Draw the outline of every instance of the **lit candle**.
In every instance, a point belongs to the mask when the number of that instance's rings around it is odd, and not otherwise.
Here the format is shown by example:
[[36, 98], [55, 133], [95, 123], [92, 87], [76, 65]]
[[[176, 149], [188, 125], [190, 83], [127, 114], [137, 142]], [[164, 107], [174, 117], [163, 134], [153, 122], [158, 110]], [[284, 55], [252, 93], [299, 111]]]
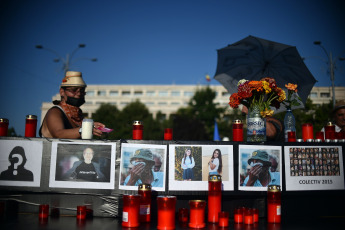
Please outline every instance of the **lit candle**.
[[139, 218], [140, 202], [140, 195], [123, 195], [123, 205], [122, 226], [125, 227], [138, 227], [140, 224]]
[[141, 195], [140, 202], [140, 222], [150, 222], [151, 216], [151, 185], [149, 184], [140, 184], [138, 187], [138, 194]]
[[7, 136], [9, 123], [9, 120], [5, 118], [0, 118], [0, 136]]
[[205, 221], [205, 210], [206, 202], [203, 200], [191, 200], [190, 202], [189, 200], [190, 212], [190, 216], [189, 227], [194, 228], [203, 228], [206, 226]]
[[186, 208], [179, 208], [178, 216], [179, 222], [184, 223], [188, 222], [189, 210]]
[[158, 196], [157, 199], [158, 212], [157, 225], [157, 229], [165, 229], [163, 230], [171, 229], [175, 229], [175, 216], [176, 200], [176, 196]]
[[325, 139], [332, 140], [336, 137], [334, 137], [335, 130], [335, 126], [332, 122], [328, 122], [324, 128], [325, 132]]
[[48, 218], [49, 214], [49, 205], [47, 204], [41, 204], [43, 205], [39, 205], [39, 218]]
[[208, 186], [208, 222], [217, 223], [218, 221], [218, 214], [221, 210], [221, 191], [222, 183], [221, 176], [219, 175], [209, 175]]
[[281, 223], [281, 197], [280, 186], [276, 185], [270, 185], [269, 187], [268, 185], [267, 198], [267, 209], [268, 223]]
[[234, 222], [237, 223], [243, 223], [243, 213], [241, 208], [236, 208], [234, 211]]
[[223, 211], [221, 212], [219, 212], [219, 221], [218, 223], [219, 227], [228, 227], [229, 225], [229, 212]]
[[247, 209], [244, 216], [244, 223], [247, 224], [252, 224], [254, 223], [254, 219], [252, 210], [251, 209]]
[[233, 121], [232, 130], [233, 128], [233, 141], [239, 142], [243, 142], [243, 124], [241, 120], [236, 119], [236, 120]]
[[305, 142], [310, 139], [314, 139], [313, 132], [313, 125], [310, 123], [306, 123], [302, 125], [302, 137], [304, 141]]
[[172, 140], [173, 138], [173, 129], [171, 128], [165, 128], [164, 133], [164, 140]]
[[253, 215], [254, 223], [260, 222], [259, 221], [259, 210], [256, 208], [252, 209], [253, 211]]
[[135, 140], [142, 140], [143, 138], [143, 125], [141, 121], [135, 121], [133, 122], [132, 139]]
[[296, 142], [296, 132], [292, 131], [289, 131], [288, 134], [288, 142]]
[[28, 115], [26, 116], [25, 133], [25, 137], [36, 137], [37, 120], [37, 116], [35, 115]]
[[77, 206], [77, 216], [76, 214], [77, 219], [85, 220], [86, 218], [86, 206]]

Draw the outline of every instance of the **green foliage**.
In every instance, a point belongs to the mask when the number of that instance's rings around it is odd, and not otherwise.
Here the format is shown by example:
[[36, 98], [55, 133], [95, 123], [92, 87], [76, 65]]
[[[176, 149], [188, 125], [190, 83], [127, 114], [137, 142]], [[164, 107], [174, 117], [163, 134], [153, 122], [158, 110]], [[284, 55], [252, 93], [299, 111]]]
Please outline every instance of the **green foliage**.
[[189, 148], [193, 151], [192, 152], [191, 156], [194, 158], [195, 162], [195, 167], [193, 168], [194, 176], [194, 180], [192, 181], [201, 181], [202, 179], [202, 151], [201, 147], [182, 146], [180, 147], [176, 147], [175, 150], [175, 180], [183, 181], [183, 169], [181, 168], [181, 164], [184, 158], [185, 151], [188, 147]]
[[17, 135], [15, 130], [14, 127], [9, 127], [8, 129], [7, 136], [10, 137], [20, 137], [20, 135]]

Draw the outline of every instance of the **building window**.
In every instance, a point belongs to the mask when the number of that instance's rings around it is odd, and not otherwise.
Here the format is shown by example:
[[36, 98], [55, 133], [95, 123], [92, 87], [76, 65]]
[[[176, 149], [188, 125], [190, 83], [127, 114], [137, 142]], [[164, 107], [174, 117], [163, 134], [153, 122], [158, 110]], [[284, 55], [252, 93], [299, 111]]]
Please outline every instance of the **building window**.
[[185, 91], [184, 94], [184, 96], [189, 97], [191, 97], [195, 94], [191, 91]]
[[330, 93], [321, 93], [320, 96], [322, 98], [329, 98], [330, 97]]
[[106, 91], [102, 90], [100, 91], [98, 91], [98, 96], [106, 96]]
[[95, 92], [93, 91], [88, 91], [86, 92], [87, 94], [85, 95], [90, 96], [95, 96]]
[[176, 105], [174, 106], [179, 105], [181, 104], [178, 102], [171, 102], [171, 105]]
[[148, 106], [154, 105], [154, 102], [145, 102], [144, 104]]
[[104, 104], [104, 102], [103, 102], [99, 101], [94, 104], [99, 105]]
[[310, 94], [310, 98], [317, 98], [317, 93], [315, 92], [311, 92]]
[[130, 94], [130, 91], [122, 91], [122, 96], [130, 96], [131, 92]]
[[143, 92], [141, 91], [135, 91], [134, 94], [134, 96], [142, 96], [143, 94]]
[[155, 96], [155, 91], [147, 91], [146, 94], [148, 96]]
[[181, 92], [179, 91], [172, 91], [171, 94], [171, 96], [177, 97], [181, 95]]
[[158, 105], [167, 105], [167, 102], [158, 102]]
[[168, 92], [166, 91], [159, 91], [158, 96], [163, 97], [167, 97], [168, 96]]
[[124, 106], [129, 104], [129, 102], [122, 102], [119, 104]]
[[117, 91], [110, 91], [109, 94], [111, 96], [119, 96], [119, 92]]

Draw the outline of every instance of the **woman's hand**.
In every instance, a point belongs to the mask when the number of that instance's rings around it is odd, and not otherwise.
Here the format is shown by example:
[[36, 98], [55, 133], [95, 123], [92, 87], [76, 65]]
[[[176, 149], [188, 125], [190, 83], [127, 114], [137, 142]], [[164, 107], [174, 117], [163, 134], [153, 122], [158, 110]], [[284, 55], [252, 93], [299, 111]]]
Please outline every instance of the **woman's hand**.
[[104, 128], [105, 128], [105, 125], [99, 122], [94, 122], [93, 135], [97, 136], [101, 136], [103, 132], [97, 128], [101, 127]]

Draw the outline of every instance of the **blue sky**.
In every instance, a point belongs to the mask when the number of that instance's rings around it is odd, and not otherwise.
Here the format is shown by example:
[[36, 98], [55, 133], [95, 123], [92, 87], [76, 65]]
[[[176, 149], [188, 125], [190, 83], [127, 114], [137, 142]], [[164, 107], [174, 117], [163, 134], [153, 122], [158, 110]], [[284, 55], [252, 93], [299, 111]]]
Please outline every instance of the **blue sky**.
[[[37, 114], [40, 121], [40, 108], [43, 102], [49, 102], [58, 91], [63, 74], [61, 70], [62, 65], [53, 61], [56, 56], [48, 51], [36, 49], [35, 45], [39, 44], [56, 51], [63, 57], [74, 50], [80, 43], [87, 44], [85, 48], [78, 50], [73, 59], [98, 58], [98, 63], [87, 60], [79, 60], [72, 65], [73, 70], [82, 71], [85, 81], [90, 84], [206, 84], [205, 75], [214, 76], [217, 62], [217, 50], [250, 35], [295, 46], [303, 57], [307, 57], [305, 63], [318, 81], [315, 86], [331, 86], [327, 72], [326, 53], [312, 42], [319, 39], [327, 50], [335, 56], [345, 56], [345, 4], [340, 0], [316, 0], [312, 1], [302, 0], [235, 0], [186, 0], [182, 1], [154, 0], [103, 1], [39, 0], [0, 0], [0, 75], [1, 79], [0, 90], [0, 117], [8, 119], [19, 135], [24, 135], [25, 118], [26, 114]], [[345, 62], [338, 62], [335, 80], [336, 86], [345, 86]], [[215, 79], [210, 84], [219, 84]]]

